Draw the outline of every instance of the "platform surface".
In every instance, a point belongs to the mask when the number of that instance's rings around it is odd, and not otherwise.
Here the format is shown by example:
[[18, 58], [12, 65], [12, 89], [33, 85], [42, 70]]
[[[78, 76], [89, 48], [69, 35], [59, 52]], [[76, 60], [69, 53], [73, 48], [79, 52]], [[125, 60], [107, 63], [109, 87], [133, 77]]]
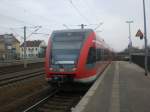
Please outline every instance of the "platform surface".
[[101, 76], [90, 89], [87, 93], [79, 103], [73, 110], [73, 112], [150, 112], [150, 75], [146, 77], [144, 74], [144, 70], [138, 66], [132, 63], [130, 64], [129, 62], [125, 62], [121, 61], [123, 62], [112, 62], [112, 63], [105, 71]]

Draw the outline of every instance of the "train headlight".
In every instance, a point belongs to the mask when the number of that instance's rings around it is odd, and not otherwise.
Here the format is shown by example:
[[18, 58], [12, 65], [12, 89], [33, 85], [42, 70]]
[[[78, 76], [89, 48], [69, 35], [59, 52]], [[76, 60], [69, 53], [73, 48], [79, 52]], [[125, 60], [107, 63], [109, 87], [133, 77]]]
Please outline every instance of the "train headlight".
[[64, 72], [65, 70], [62, 68], [60, 68], [60, 72]]
[[72, 71], [76, 71], [78, 69], [76, 68], [72, 68]]
[[50, 68], [50, 71], [53, 71], [53, 68]]

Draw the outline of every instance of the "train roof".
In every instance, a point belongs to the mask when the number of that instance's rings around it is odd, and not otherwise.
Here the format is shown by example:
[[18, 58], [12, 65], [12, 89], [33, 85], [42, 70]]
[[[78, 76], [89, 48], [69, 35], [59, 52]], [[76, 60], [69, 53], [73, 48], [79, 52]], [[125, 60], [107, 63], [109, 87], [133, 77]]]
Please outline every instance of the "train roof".
[[67, 29], [65, 30], [54, 30], [53, 33], [57, 33], [66, 32], [95, 32], [91, 29]]
[[64, 30], [54, 30], [52, 33], [52, 35], [55, 35], [57, 33], [66, 33], [64, 32], [68, 33], [71, 32], [69, 33], [76, 32], [82, 32], [88, 34], [92, 32], [95, 32], [96, 36], [96, 39], [98, 43], [102, 43], [100, 44], [104, 47], [102, 48], [109, 49], [111, 48], [108, 46], [109, 45], [105, 43], [104, 39], [103, 39], [97, 35], [97, 33], [92, 29], [66, 29]]

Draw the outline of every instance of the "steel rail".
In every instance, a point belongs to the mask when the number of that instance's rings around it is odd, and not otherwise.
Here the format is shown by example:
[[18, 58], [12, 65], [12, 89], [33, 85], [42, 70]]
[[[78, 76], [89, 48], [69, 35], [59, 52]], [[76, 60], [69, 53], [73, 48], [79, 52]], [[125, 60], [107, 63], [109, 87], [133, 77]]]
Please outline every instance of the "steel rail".
[[23, 112], [30, 112], [35, 109], [39, 107], [39, 105], [43, 104], [44, 103], [51, 97], [56, 94], [59, 90], [60, 89], [54, 89], [52, 93], [47, 96], [33, 105], [24, 110]]

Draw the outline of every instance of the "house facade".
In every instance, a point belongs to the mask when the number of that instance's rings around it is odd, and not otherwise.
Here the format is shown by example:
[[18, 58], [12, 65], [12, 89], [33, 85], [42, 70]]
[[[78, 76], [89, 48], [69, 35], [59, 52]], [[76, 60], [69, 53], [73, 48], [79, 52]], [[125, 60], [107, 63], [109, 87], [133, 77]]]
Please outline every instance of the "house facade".
[[3, 34], [5, 35], [0, 35], [0, 60], [9, 59], [17, 59], [20, 55], [20, 43], [18, 39], [16, 39], [16, 37], [12, 34]]
[[36, 40], [32, 41], [26, 41], [26, 57], [24, 54], [24, 42], [20, 47], [20, 57], [23, 58], [41, 58], [45, 56], [46, 43], [42, 40]]

